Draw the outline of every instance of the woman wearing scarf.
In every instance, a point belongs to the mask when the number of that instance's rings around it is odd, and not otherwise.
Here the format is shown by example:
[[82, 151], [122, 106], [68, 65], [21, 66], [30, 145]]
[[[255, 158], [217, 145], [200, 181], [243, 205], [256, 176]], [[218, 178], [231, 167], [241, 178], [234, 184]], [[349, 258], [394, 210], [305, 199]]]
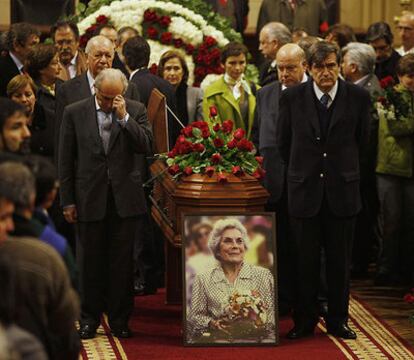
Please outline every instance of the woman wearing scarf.
[[221, 56], [221, 61], [224, 68], [225, 74], [205, 89], [205, 95], [203, 101], [203, 110], [205, 119], [210, 119], [210, 107], [215, 106], [217, 110], [217, 115], [214, 121], [222, 122], [229, 119], [234, 121], [236, 128], [241, 128], [245, 130], [248, 138], [251, 136], [251, 132], [256, 104], [255, 93], [256, 95], [256, 86], [248, 82], [245, 78], [244, 74], [247, 64], [247, 59], [248, 49], [241, 43], [231, 42], [223, 48]]

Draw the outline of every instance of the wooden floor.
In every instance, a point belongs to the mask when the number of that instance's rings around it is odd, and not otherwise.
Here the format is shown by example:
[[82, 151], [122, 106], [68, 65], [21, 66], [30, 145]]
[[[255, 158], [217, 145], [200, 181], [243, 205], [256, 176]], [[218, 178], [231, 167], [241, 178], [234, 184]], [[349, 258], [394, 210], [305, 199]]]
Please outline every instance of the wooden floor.
[[384, 287], [374, 286], [371, 278], [352, 281], [351, 289], [352, 293], [356, 295], [366, 303], [373, 310], [402, 337], [414, 347], [414, 323], [410, 323], [409, 317], [414, 314], [414, 304], [408, 304], [403, 301], [403, 297], [407, 291], [407, 288], [389, 287]]

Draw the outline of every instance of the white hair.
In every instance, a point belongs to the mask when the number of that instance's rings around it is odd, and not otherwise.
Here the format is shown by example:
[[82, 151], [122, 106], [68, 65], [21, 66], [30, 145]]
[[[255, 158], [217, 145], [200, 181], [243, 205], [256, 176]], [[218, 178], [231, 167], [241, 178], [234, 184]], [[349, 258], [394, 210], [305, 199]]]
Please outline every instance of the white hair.
[[111, 40], [110, 40], [104, 36], [100, 35], [98, 35], [89, 39], [86, 46], [85, 51], [86, 54], [90, 54], [91, 51], [98, 45], [106, 45], [111, 48], [113, 52], [115, 51], [114, 46], [114, 45]]
[[99, 73], [95, 79], [95, 87], [99, 89], [103, 81], [108, 81], [112, 83], [118, 81], [122, 82], [123, 86], [123, 92], [124, 94], [128, 86], [128, 81], [123, 73], [118, 69], [109, 68], [103, 70]]
[[292, 36], [291, 32], [287, 27], [287, 26], [282, 23], [278, 22], [270, 22], [266, 24], [265, 24], [261, 31], [267, 34], [271, 41], [272, 40], [276, 40], [279, 42], [280, 46], [288, 43], [292, 42]]
[[239, 230], [244, 243], [245, 249], [248, 249], [250, 242], [246, 229], [241, 222], [237, 219], [233, 218], [228, 218], [230, 219], [225, 219], [219, 220], [215, 223], [213, 228], [210, 234], [208, 245], [215, 258], [219, 259], [218, 255], [219, 251], [219, 246], [221, 242], [223, 232], [228, 229], [235, 229]]
[[343, 51], [343, 56], [347, 55], [350, 63], [358, 66], [358, 70], [364, 75], [373, 74], [375, 69], [376, 55], [375, 51], [372, 46], [364, 43], [354, 42], [350, 42], [343, 48], [342, 53]]

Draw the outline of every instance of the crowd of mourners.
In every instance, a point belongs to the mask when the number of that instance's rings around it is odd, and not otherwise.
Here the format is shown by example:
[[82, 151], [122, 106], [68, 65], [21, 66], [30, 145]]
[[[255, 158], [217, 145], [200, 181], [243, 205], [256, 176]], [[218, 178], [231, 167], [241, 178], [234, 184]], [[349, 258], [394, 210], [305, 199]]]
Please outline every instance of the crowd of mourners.
[[381, 286], [413, 286], [414, 262], [414, 121], [413, 104], [414, 82], [414, 13], [404, 13], [399, 20], [396, 41], [402, 45], [394, 49], [394, 35], [386, 22], [373, 22], [359, 42], [350, 26], [336, 23], [320, 34], [277, 21], [264, 22], [258, 29], [259, 49], [263, 56], [258, 84], [251, 82], [245, 75], [249, 54], [245, 44], [230, 42], [221, 51], [222, 76], [203, 89], [188, 85], [189, 67], [180, 51], [170, 50], [162, 54], [155, 75], [149, 71], [150, 48], [148, 42], [131, 26], [117, 30], [109, 24], [99, 27], [84, 49], [79, 47], [79, 29], [72, 21], [59, 21], [51, 29], [48, 42], [41, 43], [39, 30], [27, 23], [15, 23], [1, 36], [0, 87], [0, 354], [8, 352], [11, 359], [77, 359], [81, 340], [94, 338], [103, 313], [107, 314], [110, 328], [114, 336], [125, 339], [133, 335], [127, 324], [134, 306], [134, 295], [153, 295], [162, 285], [164, 269], [161, 233], [149, 215], [149, 192], [141, 186], [150, 178], [153, 135], [146, 113], [151, 92], [155, 87], [167, 98], [169, 146], [174, 145], [182, 127], [199, 120], [210, 121], [210, 106], [217, 108], [216, 121], [232, 120], [252, 140], [263, 159], [266, 176], [263, 183], [270, 195], [265, 209], [276, 213], [279, 310], [281, 315], [292, 312], [295, 326], [287, 335], [291, 340], [312, 335], [320, 315], [326, 319], [328, 333], [352, 340], [357, 336], [347, 325], [350, 277], [367, 276], [370, 265], [375, 262], [374, 284]]

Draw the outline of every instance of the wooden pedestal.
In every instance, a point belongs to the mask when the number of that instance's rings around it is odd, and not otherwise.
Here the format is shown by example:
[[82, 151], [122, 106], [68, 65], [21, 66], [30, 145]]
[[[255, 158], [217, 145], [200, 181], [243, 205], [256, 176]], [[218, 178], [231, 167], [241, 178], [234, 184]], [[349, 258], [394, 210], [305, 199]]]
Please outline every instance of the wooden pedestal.
[[182, 269], [181, 256], [181, 237], [182, 215], [198, 212], [209, 213], [241, 213], [262, 212], [267, 199], [268, 193], [255, 178], [249, 176], [237, 177], [229, 174], [227, 183], [222, 184], [217, 182], [216, 176], [210, 177], [203, 175], [195, 174], [187, 177], [183, 177], [178, 181], [174, 181], [166, 171], [166, 165], [161, 161], [156, 161], [151, 167], [152, 177], [160, 174], [155, 184], [153, 197], [158, 206], [152, 206], [151, 212], [154, 219], [160, 227], [166, 239], [166, 283], [167, 303], [182, 303], [182, 292], [181, 273]]

